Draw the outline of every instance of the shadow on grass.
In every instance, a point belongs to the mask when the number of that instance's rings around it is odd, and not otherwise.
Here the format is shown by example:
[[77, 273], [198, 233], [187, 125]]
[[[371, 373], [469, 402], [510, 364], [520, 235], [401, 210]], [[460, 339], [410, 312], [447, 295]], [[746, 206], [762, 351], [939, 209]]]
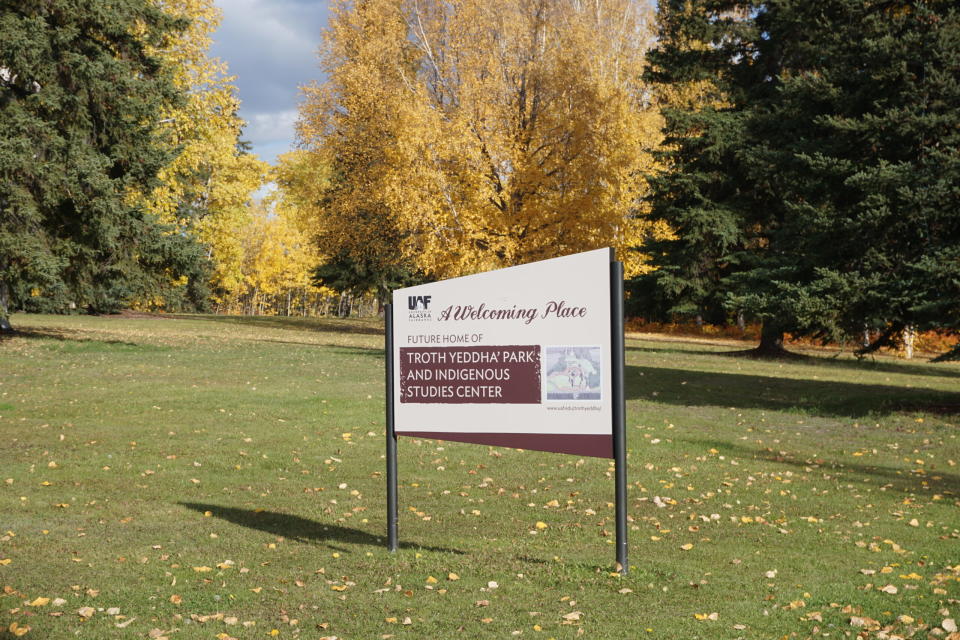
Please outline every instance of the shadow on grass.
[[[276, 512], [251, 510], [203, 503], [179, 502], [180, 505], [201, 513], [209, 511], [213, 516], [241, 526], [262, 531], [296, 541], [321, 543], [340, 551], [348, 551], [336, 544], [351, 544], [386, 547], [386, 537], [378, 536], [357, 529], [319, 522], [293, 515]], [[454, 549], [419, 545], [411, 542], [400, 542], [400, 548], [413, 549], [444, 553], [462, 554], [465, 552]]]
[[340, 355], [355, 355], [375, 357], [381, 359], [385, 358], [384, 347], [367, 347], [355, 345], [351, 346], [332, 343], [323, 343], [299, 341], [265, 339], [256, 341], [274, 344], [294, 345], [312, 347], [320, 347], [328, 349]]
[[900, 492], [912, 494], [927, 492], [931, 495], [947, 491], [960, 492], [960, 476], [935, 470], [928, 471], [921, 475], [905, 470], [882, 466], [873, 466], [861, 463], [850, 463], [828, 460], [821, 457], [805, 458], [795, 456], [789, 453], [764, 449], [754, 449], [724, 441], [705, 439], [690, 439], [684, 438], [683, 441], [696, 446], [715, 449], [724, 455], [745, 460], [761, 460], [806, 469], [813, 468], [819, 471], [843, 476], [844, 480], [852, 480], [851, 475], [860, 476], [862, 481], [867, 477], [876, 479], [880, 483], [872, 486], [889, 488]]
[[[831, 369], [841, 369], [859, 372], [875, 372], [933, 377], [960, 378], [960, 369], [941, 364], [913, 364], [883, 361], [870, 358], [859, 360], [844, 359], [834, 356], [822, 356], [797, 353], [798, 359], [789, 361], [791, 364], [806, 365]], [[745, 350], [728, 351], [726, 347], [718, 346], [712, 350], [699, 348], [689, 349], [667, 346], [628, 346], [625, 350], [646, 353], [672, 355], [696, 355], [721, 356], [734, 358], [745, 357]], [[686, 344], [701, 346], [696, 343], [690, 342]]]
[[897, 386], [783, 378], [735, 373], [718, 373], [660, 367], [630, 365], [626, 367], [626, 393], [628, 398], [682, 406], [714, 406], [801, 412], [812, 415], [856, 418], [891, 414], [897, 412], [922, 412], [947, 415], [960, 414], [960, 393]]
[[364, 320], [344, 318], [287, 317], [279, 316], [239, 316], [217, 315], [178, 315], [170, 314], [168, 318], [182, 319], [212, 322], [235, 326], [249, 326], [276, 329], [292, 329], [312, 331], [356, 334], [371, 335], [383, 335], [383, 327], [374, 320]]
[[79, 331], [67, 329], [38, 328], [34, 329], [19, 329], [9, 333], [0, 333], [0, 341], [16, 338], [31, 340], [42, 340], [55, 341], [58, 348], [69, 352], [110, 351], [114, 350], [127, 351], [141, 350], [150, 351], [168, 350], [168, 347], [138, 343], [114, 339], [106, 340], [88, 337]]

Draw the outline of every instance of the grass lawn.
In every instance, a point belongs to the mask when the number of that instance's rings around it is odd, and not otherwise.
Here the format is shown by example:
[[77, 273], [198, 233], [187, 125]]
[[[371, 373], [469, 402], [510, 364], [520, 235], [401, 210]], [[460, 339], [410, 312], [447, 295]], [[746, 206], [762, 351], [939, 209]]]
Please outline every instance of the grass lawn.
[[382, 328], [378, 322], [197, 316], [177, 318], [13, 316], [21, 335], [0, 341], [0, 637], [59, 638], [512, 638], [946, 638], [960, 612], [960, 366], [883, 358], [864, 361], [820, 351], [799, 362], [762, 362], [723, 355], [739, 346], [641, 337], [627, 340], [630, 572], [625, 578], [613, 573], [613, 472], [608, 460], [407, 438], [399, 439], [401, 551], [391, 555], [384, 548], [385, 519]]

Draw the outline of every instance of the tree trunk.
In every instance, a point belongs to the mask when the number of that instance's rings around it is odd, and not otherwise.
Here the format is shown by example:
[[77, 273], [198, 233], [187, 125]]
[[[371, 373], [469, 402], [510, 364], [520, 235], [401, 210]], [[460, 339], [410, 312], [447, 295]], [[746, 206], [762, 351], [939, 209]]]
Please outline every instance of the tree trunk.
[[4, 281], [0, 280], [0, 334], [5, 333], [12, 333], [13, 331], [12, 327], [9, 321], [9, 289], [7, 283]]
[[902, 337], [904, 348], [904, 354], [906, 359], [912, 359], [914, 351], [914, 346], [917, 333], [915, 328], [913, 325], [909, 325], [903, 329]]
[[793, 357], [796, 355], [787, 351], [784, 347], [784, 331], [782, 327], [767, 320], [763, 322], [761, 330], [761, 339], [760, 344], [752, 352], [756, 357], [771, 358]]

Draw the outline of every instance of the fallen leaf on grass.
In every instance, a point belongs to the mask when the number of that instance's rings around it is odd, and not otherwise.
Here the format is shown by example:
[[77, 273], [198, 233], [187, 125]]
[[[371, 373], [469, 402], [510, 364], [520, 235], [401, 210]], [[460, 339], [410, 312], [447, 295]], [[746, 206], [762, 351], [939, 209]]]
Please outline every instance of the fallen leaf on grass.
[[95, 608], [87, 606], [79, 609], [77, 613], [80, 617], [88, 619], [93, 617], [95, 613]]
[[122, 622], [118, 623], [115, 624], [115, 627], [120, 628], [125, 628], [130, 625], [130, 624], [136, 620], [136, 618], [135, 617], [126, 620]]
[[28, 625], [20, 625], [14, 622], [9, 625], [8, 629], [9, 633], [17, 637], [25, 636], [30, 630], [32, 628]]
[[680, 550], [688, 551], [694, 548], [694, 546], [691, 542], [686, 544], [680, 546]]
[[459, 580], [460, 578], [461, 577], [457, 574], [452, 572], [448, 574], [448, 580], [453, 581]]
[[574, 611], [569, 613], [562, 616], [561, 615], [562, 619], [568, 622], [572, 622], [579, 621], [584, 614], [580, 611]]
[[891, 584], [886, 585], [886, 586], [879, 588], [879, 591], [889, 594], [894, 594], [898, 593], [898, 588]]
[[709, 613], [695, 613], [694, 616], [695, 619], [700, 621], [707, 620], [714, 621], [718, 620], [719, 616], [717, 612], [713, 612]]
[[874, 630], [880, 628], [880, 623], [877, 621], [871, 618], [863, 616], [852, 616], [849, 622], [851, 626], [865, 628], [869, 630]]
[[179, 594], [174, 594], [170, 596], [169, 601], [174, 604], [179, 606], [182, 602], [182, 598]]
[[36, 607], [41, 607], [46, 605], [50, 602], [50, 598], [42, 597], [38, 597], [29, 603], [29, 606]]
[[213, 570], [211, 567], [207, 566], [196, 566], [192, 568], [196, 572], [202, 573], [205, 572], [209, 572]]

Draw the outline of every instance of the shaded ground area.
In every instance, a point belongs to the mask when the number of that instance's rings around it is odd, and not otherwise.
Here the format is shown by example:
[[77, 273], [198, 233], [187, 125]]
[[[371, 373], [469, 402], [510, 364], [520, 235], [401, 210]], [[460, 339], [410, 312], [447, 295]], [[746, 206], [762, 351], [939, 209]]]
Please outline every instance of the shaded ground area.
[[960, 394], [929, 389], [824, 380], [797, 379], [724, 372], [706, 372], [687, 369], [633, 365], [626, 368], [626, 389], [628, 399], [639, 399], [682, 406], [735, 406], [776, 411], [799, 411], [821, 416], [843, 416], [855, 418], [870, 415], [884, 415], [901, 411], [910, 411], [949, 414], [960, 414]]
[[[360, 545], [386, 547], [386, 539], [361, 530], [317, 521], [290, 514], [257, 509], [253, 510], [210, 504], [186, 502], [178, 502], [182, 506], [201, 513], [210, 512], [213, 516], [241, 526], [302, 542], [316, 542], [345, 553], [350, 550], [343, 545]], [[412, 542], [400, 542], [400, 548], [446, 553], [462, 554], [462, 551], [448, 548], [429, 546], [422, 546]]]

